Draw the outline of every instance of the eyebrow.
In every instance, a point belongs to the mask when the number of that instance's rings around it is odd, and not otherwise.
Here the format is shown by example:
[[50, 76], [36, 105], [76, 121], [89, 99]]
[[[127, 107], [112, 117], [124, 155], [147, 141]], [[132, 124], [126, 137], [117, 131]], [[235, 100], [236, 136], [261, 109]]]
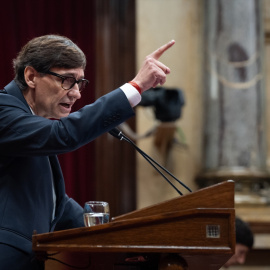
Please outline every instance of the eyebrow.
[[[72, 77], [76, 79], [76, 77], [74, 73], [63, 73], [65, 74], [60, 74], [61, 76]], [[84, 76], [80, 76], [82, 77], [79, 77], [79, 79], [84, 79]]]

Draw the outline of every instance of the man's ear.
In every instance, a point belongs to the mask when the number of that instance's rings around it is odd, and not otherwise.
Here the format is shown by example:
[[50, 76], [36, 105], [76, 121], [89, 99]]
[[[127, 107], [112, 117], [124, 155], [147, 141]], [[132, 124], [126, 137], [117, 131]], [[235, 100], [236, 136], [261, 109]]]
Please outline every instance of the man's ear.
[[29, 66], [27, 66], [24, 71], [24, 74], [25, 80], [27, 84], [30, 88], [35, 88], [36, 77], [38, 74], [38, 73], [33, 67]]

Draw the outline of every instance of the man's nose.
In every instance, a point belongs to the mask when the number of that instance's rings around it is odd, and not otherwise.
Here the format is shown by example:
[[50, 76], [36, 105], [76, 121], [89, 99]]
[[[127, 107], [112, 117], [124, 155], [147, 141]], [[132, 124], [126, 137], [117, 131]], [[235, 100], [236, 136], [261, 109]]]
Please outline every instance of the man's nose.
[[75, 85], [69, 90], [68, 95], [77, 99], [80, 99], [81, 98], [81, 94], [79, 90], [79, 87], [77, 83], [75, 83]]

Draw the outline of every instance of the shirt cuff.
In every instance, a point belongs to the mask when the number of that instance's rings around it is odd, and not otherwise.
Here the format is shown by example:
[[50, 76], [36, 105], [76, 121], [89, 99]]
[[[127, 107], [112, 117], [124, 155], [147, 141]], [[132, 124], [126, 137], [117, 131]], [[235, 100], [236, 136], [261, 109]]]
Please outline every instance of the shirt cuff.
[[135, 107], [141, 100], [141, 96], [137, 89], [130, 84], [128, 83], [125, 84], [120, 87], [120, 88], [124, 93], [129, 101], [130, 105], [133, 107]]

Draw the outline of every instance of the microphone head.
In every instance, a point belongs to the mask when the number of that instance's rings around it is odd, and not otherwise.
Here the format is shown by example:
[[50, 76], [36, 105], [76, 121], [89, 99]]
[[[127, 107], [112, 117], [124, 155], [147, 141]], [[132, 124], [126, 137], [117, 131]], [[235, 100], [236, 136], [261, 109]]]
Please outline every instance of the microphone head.
[[110, 130], [109, 133], [110, 134], [114, 137], [121, 140], [123, 136], [121, 134], [123, 133], [119, 130], [120, 129], [114, 128]]

